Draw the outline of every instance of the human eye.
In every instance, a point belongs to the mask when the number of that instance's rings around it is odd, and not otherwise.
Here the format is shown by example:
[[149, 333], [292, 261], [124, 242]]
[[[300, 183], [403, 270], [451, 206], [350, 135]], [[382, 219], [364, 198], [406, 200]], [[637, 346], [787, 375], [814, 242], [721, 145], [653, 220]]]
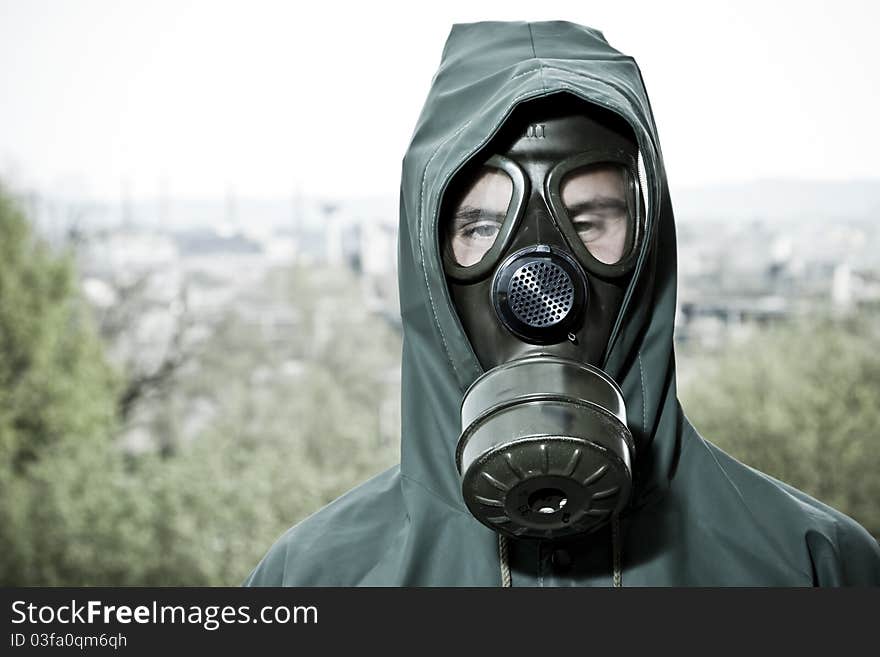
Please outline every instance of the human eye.
[[603, 221], [595, 219], [573, 218], [573, 224], [575, 229], [578, 234], [585, 243], [593, 240], [597, 238], [605, 228]]
[[613, 209], [596, 211], [589, 214], [573, 217], [572, 222], [576, 231], [585, 243], [601, 240], [609, 234], [613, 234], [625, 229], [627, 221], [627, 216], [625, 212]]
[[490, 219], [482, 218], [464, 224], [459, 230], [459, 235], [464, 239], [475, 241], [486, 240], [494, 241], [501, 227], [501, 222], [497, 219]]

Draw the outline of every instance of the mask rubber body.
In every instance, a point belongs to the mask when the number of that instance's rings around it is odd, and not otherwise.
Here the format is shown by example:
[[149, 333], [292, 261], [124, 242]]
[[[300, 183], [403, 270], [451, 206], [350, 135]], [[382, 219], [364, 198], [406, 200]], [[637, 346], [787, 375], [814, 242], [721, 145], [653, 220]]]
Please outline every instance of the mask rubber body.
[[[587, 103], [561, 103], [550, 97], [519, 106], [477, 161], [481, 164], [496, 155], [518, 170], [511, 207], [492, 249], [473, 267], [457, 267], [447, 240], [441, 235], [448, 286], [462, 325], [485, 372], [468, 390], [462, 404], [462, 430], [456, 455], [465, 503], [476, 518], [494, 530], [516, 538], [560, 538], [590, 532], [605, 524], [625, 507], [632, 487], [633, 439], [627, 427], [623, 397], [616, 383], [599, 368], [628, 284], [641, 237], [641, 200], [636, 167], [638, 148], [630, 129], [620, 118]], [[567, 167], [610, 160], [626, 165], [632, 187], [627, 247], [618, 263], [602, 263], [588, 253], [561, 206], [559, 182]], [[463, 168], [453, 181], [450, 198], [456, 200], [455, 184], [471, 172]], [[441, 217], [444, 227], [453, 209], [445, 205]]]

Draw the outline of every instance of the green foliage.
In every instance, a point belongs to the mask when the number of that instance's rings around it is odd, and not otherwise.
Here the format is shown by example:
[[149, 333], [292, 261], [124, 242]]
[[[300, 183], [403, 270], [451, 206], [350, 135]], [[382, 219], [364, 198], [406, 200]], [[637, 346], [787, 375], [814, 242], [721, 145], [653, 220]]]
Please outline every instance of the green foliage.
[[[45, 470], [65, 462], [73, 490], [90, 487], [91, 469], [78, 467], [85, 458], [98, 458], [107, 450], [114, 425], [116, 379], [102, 357], [102, 350], [87, 309], [77, 296], [72, 262], [68, 255], [56, 255], [32, 235], [27, 219], [11, 195], [0, 186], [0, 546], [0, 580], [4, 583], [25, 583], [50, 579], [44, 555], [55, 553], [59, 547], [52, 539], [59, 534], [44, 512], [53, 504], [58, 487], [44, 479]], [[79, 462], [64, 461], [73, 455]]]
[[[212, 337], [152, 403], [148, 445], [132, 451], [116, 413], [123, 386], [107, 364], [88, 310], [79, 295], [71, 257], [55, 254], [35, 238], [21, 209], [0, 189], [0, 583], [7, 585], [238, 585], [284, 529], [398, 460], [399, 439], [382, 424], [379, 410], [397, 397], [400, 339], [395, 329], [365, 310], [357, 278], [344, 271], [286, 268], [273, 272], [264, 283], [260, 307], [277, 308], [291, 323], [266, 331], [266, 317], [239, 316], [232, 308]], [[214, 411], [196, 432], [184, 430], [199, 399]]]
[[33, 238], [23, 213], [0, 186], [0, 355], [0, 460], [8, 467], [20, 469], [43, 452], [49, 451], [65, 441], [93, 438], [110, 427], [113, 415], [113, 378], [101, 355], [101, 345], [97, 339], [86, 308], [76, 295], [74, 273], [70, 257], [53, 255], [46, 246]]
[[682, 406], [702, 435], [744, 462], [794, 486], [856, 519], [875, 536], [880, 536], [880, 352], [880, 318], [873, 312], [843, 320], [815, 319], [777, 326], [741, 342], [731, 344], [716, 356], [701, 356], [700, 361], [685, 364], [697, 372], [681, 390]]
[[[379, 409], [390, 400], [397, 414], [396, 380], [399, 375], [400, 338], [395, 329], [365, 310], [357, 279], [346, 271], [293, 267], [272, 272], [261, 288], [284, 309], [294, 311], [290, 326], [272, 327], [266, 318], [230, 313], [195, 359], [190, 370], [179, 377], [172, 398], [164, 406], [166, 431], [181, 426], [193, 399], [208, 400], [218, 411], [193, 441], [179, 437], [181, 447], [159, 467], [171, 483], [164, 487], [166, 512], [177, 519], [167, 535], [155, 537], [173, 558], [173, 567], [156, 581], [233, 585], [239, 583], [285, 529], [353, 487], [399, 460], [399, 436], [382, 437]], [[394, 374], [390, 383], [385, 380], [389, 372]]]

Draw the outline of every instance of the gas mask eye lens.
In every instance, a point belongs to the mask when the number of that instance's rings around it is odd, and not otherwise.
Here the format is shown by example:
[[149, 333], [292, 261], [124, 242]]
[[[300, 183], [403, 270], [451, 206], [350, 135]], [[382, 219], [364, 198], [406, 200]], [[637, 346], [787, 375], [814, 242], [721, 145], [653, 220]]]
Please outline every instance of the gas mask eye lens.
[[503, 170], [487, 166], [480, 169], [464, 188], [449, 212], [445, 233], [449, 248], [456, 263], [462, 266], [470, 266], [479, 263], [495, 242], [499, 234], [513, 197], [513, 182], [508, 174]]
[[566, 175], [561, 184], [562, 201], [574, 228], [584, 245], [593, 257], [603, 264], [616, 264], [625, 256], [632, 239], [632, 186], [630, 173], [624, 166], [610, 163], [598, 163], [578, 168]]

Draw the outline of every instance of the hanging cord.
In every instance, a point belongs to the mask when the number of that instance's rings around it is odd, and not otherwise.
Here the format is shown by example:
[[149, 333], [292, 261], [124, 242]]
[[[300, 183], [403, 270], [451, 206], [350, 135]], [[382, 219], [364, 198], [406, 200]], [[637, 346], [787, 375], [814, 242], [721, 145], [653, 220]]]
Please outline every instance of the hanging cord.
[[[611, 524], [613, 567], [613, 587], [618, 588], [622, 588], [621, 552], [619, 519], [616, 515], [612, 520]], [[511, 587], [511, 574], [508, 559], [508, 546], [507, 539], [503, 534], [498, 534], [499, 557], [502, 587]]]
[[502, 587], [511, 587], [511, 575], [508, 560], [508, 546], [507, 539], [503, 534], [498, 534], [498, 538], [499, 552]]
[[616, 589], [622, 587], [621, 556], [620, 533], [619, 519], [615, 515], [611, 522], [613, 565], [613, 585]]

